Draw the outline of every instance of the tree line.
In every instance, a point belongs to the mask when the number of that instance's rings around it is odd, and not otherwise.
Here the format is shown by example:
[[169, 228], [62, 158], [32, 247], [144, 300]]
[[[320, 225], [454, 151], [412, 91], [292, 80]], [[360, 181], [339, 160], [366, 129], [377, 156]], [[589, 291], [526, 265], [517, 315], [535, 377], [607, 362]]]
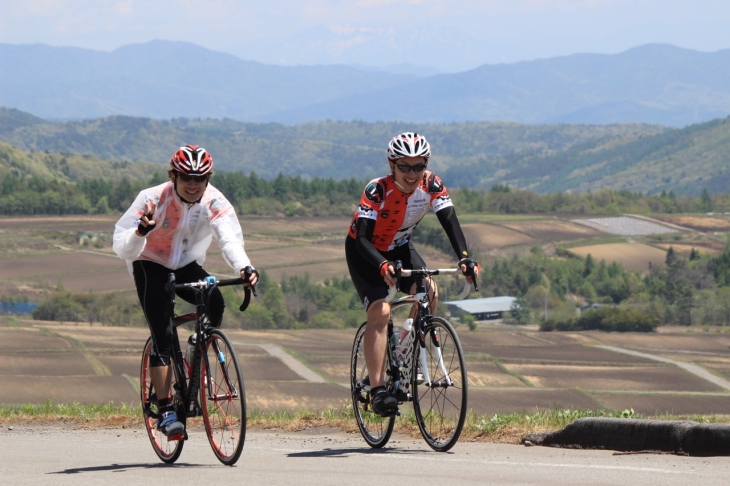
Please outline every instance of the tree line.
[[[502, 185], [496, 185], [488, 189], [449, 188], [459, 213], [525, 214], [530, 213], [597, 214], [637, 213], [642, 214], [662, 214], [717, 211], [722, 212], [730, 211], [730, 193], [712, 195], [705, 189], [700, 196], [676, 195], [671, 191], [653, 195], [606, 189], [582, 194], [558, 193], [543, 195]], [[306, 179], [300, 176], [285, 176], [281, 174], [268, 181], [255, 173], [231, 172], [220, 172], [213, 175], [211, 183], [221, 190], [241, 214], [279, 216], [346, 216], [352, 214], [367, 181], [352, 179], [316, 178]], [[78, 182], [68, 182], [36, 176], [27, 177], [13, 173], [6, 173], [0, 180], [0, 214], [13, 216], [42, 214], [55, 215], [116, 213], [125, 211], [139, 192], [144, 188], [164, 182], [168, 175], [158, 171], [145, 181], [135, 180], [125, 177], [115, 181], [101, 178], [86, 179]]]
[[[646, 274], [626, 270], [619, 264], [594, 259], [589, 253], [584, 259], [563, 251], [561, 258], [545, 254], [535, 246], [527, 257], [499, 258], [489, 264], [483, 264], [480, 276], [480, 291], [471, 297], [510, 295], [518, 297], [508, 321], [520, 324], [542, 322], [542, 330], [573, 330], [596, 329], [623, 331], [652, 331], [658, 325], [730, 325], [730, 247], [715, 258], [695, 251], [688, 256], [680, 255], [670, 247], [666, 255], [666, 266], [652, 266]], [[262, 270], [258, 296], [244, 314], [228, 311], [224, 318], [224, 325], [244, 329], [288, 329], [357, 327], [365, 318], [362, 305], [349, 277], [333, 278], [320, 282], [313, 281], [308, 275], [284, 277], [279, 283], [274, 281]], [[35, 319], [101, 323], [120, 326], [144, 326], [144, 318], [135, 297], [130, 294], [76, 294], [60, 288], [48, 296], [32, 313]], [[441, 300], [438, 311], [442, 315], [449, 314], [444, 302], [459, 293], [463, 284], [460, 276], [439, 279]], [[230, 308], [243, 297], [241, 291], [229, 287], [222, 289]], [[588, 317], [577, 317], [577, 308], [593, 304], [600, 312]]]

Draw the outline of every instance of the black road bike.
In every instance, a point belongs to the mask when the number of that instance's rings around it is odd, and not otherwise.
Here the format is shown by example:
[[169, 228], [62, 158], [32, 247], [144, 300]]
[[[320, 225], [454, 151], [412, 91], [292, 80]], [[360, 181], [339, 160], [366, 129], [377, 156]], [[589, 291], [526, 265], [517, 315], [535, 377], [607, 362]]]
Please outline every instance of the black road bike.
[[[210, 323], [207, 309], [210, 292], [216, 287], [243, 284], [243, 279], [218, 280], [212, 276], [197, 282], [181, 284], [175, 284], [175, 274], [171, 273], [165, 288], [169, 296], [168, 311], [173, 327], [173, 353], [171, 357], [173, 405], [179, 419], [184, 425], [187, 418], [202, 416], [204, 427], [214, 454], [225, 465], [234, 465], [241, 455], [244, 444], [246, 431], [246, 406], [244, 382], [238, 358], [231, 342], [225, 333]], [[140, 377], [140, 392], [145, 426], [152, 445], [158, 457], [165, 463], [173, 463], [180, 457], [187, 434], [167, 437], [157, 428], [159, 409], [156, 392], [151, 381], [149, 363], [153, 342], [151, 336], [146, 342], [142, 358]], [[197, 338], [192, 355], [185, 360], [180, 347], [177, 327], [186, 322], [195, 322], [195, 331]], [[196, 312], [178, 316], [174, 314], [176, 288], [193, 289], [196, 301]], [[245, 296], [239, 310], [244, 311], [249, 303], [252, 290], [255, 296], [255, 290], [245, 286]]]
[[[423, 437], [430, 447], [436, 451], [445, 452], [452, 448], [458, 440], [466, 418], [468, 389], [466, 364], [459, 339], [453, 327], [446, 319], [431, 315], [429, 295], [424, 286], [424, 278], [436, 275], [461, 272], [461, 269], [401, 269], [401, 262], [396, 262], [396, 286], [391, 288], [386, 300], [392, 307], [387, 329], [388, 344], [384, 374], [384, 383], [389, 393], [397, 398], [399, 406], [406, 402], [412, 402], [416, 422]], [[370, 385], [364, 352], [364, 338], [366, 322], [357, 331], [352, 350], [350, 380], [354, 414], [361, 434], [372, 448], [381, 448], [387, 444], [393, 431], [396, 415], [400, 415], [400, 410], [383, 415], [374, 412], [371, 405]], [[400, 307], [412, 308], [415, 304], [417, 309], [412, 328], [401, 341], [394, 335], [393, 312]], [[415, 276], [417, 293], [395, 299], [401, 276]], [[458, 298], [463, 299], [470, 291], [471, 285], [467, 283]]]

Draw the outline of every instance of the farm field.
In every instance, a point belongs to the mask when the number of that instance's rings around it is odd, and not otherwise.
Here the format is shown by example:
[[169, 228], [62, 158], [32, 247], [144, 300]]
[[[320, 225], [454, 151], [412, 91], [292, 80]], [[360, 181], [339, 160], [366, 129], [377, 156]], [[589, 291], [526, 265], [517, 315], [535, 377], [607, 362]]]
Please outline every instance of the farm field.
[[[649, 415], [672, 413], [727, 414], [730, 409], [730, 391], [673, 365], [593, 347], [597, 345], [608, 345], [697, 364], [719, 376], [726, 376], [730, 368], [730, 335], [714, 333], [688, 334], [685, 329], [666, 329], [656, 334], [542, 333], [526, 328], [482, 324], [472, 333], [464, 326], [457, 327], [467, 358], [470, 406], [475, 412], [488, 414], [552, 408], [633, 409], [638, 413]], [[55, 403], [138, 403], [138, 369], [141, 350], [149, 332], [142, 328], [123, 328], [43, 322], [0, 316], [0, 374], [4, 386], [0, 388], [0, 404], [41, 403], [48, 398]], [[241, 359], [250, 409], [276, 411], [282, 408], [316, 410], [346, 407], [349, 402], [349, 356], [354, 330], [322, 330], [251, 331], [227, 330]], [[306, 378], [268, 351], [274, 346], [304, 365], [321, 378], [315, 382]]]
[[630, 243], [620, 243], [602, 244], [569, 248], [571, 252], [583, 258], [591, 254], [595, 261], [605, 260], [609, 263], [615, 261], [620, 263], [625, 269], [643, 271], [648, 270], [649, 263], [661, 266], [665, 264], [666, 256], [666, 251], [658, 248], [641, 243], [634, 242]]
[[[639, 413], [729, 413], [730, 392], [677, 366], [594, 347], [606, 345], [696, 365], [730, 381], [730, 334], [688, 334], [685, 329], [661, 329], [658, 334], [540, 333], [530, 329], [481, 324], [473, 333], [465, 325], [458, 328], [467, 357], [470, 388], [470, 406], [478, 413], [515, 412], [554, 407], [632, 409]], [[139, 353], [149, 333], [146, 329], [61, 324], [0, 315], [0, 403], [39, 403], [49, 399], [58, 403], [137, 403]], [[116, 214], [64, 217], [0, 218], [0, 295], [24, 295], [34, 302], [58, 285], [75, 292], [132, 292], [134, 287], [125, 265], [110, 249]], [[715, 233], [730, 230], [730, 223], [724, 217], [671, 216], [664, 222], [681, 227], [668, 234], [618, 236], [559, 216], [466, 215], [463, 227], [470, 244], [489, 259], [528, 251], [537, 244], [548, 253], [560, 245], [578, 255], [618, 262], [628, 269], [646, 270], [650, 263], [663, 266], [669, 246], [681, 253], [693, 249], [717, 254], [724, 248], [724, 235]], [[242, 359], [250, 408], [271, 411], [287, 408], [321, 409], [348, 406], [349, 347], [355, 330], [324, 330], [298, 331], [228, 331]], [[242, 218], [247, 251], [255, 264], [277, 282], [285, 276], [308, 274], [314, 281], [347, 275], [343, 242], [350, 218]], [[322, 379], [318, 382], [308, 381], [268, 351], [273, 345], [301, 362]], [[418, 248], [432, 267], [452, 266], [453, 256], [425, 245]], [[220, 275], [232, 275], [213, 243], [205, 267]]]
[[[23, 295], [34, 301], [59, 284], [73, 292], [98, 292], [133, 291], [133, 284], [124, 262], [116, 257], [111, 248], [111, 237], [118, 215], [86, 215], [82, 216], [37, 216], [17, 218], [0, 217], [0, 274], [5, 278], [0, 285], [0, 295]], [[683, 224], [687, 231], [676, 230], [666, 235], [634, 236], [624, 239], [605, 231], [613, 224], [645, 227], [660, 224], [631, 217], [593, 219], [613, 223], [596, 228], [587, 226], [569, 215], [464, 215], [463, 229], [470, 244], [484, 260], [525, 253], [534, 245], [542, 246], [548, 253], [560, 245], [583, 257], [589, 253], [595, 258], [618, 262], [628, 269], [645, 271], [650, 263], [663, 266], [667, 249], [671, 246], [679, 252], [699, 251], [717, 255], [724, 249], [724, 235], [716, 232], [730, 227], [730, 220], [721, 216], [712, 217], [671, 215], [664, 217], [666, 224]], [[246, 248], [255, 266], [266, 271], [276, 282], [287, 276], [308, 274], [314, 281], [347, 275], [343, 243], [350, 218], [321, 218], [247, 217], [241, 218]], [[435, 267], [446, 267], [453, 264], [453, 256], [426, 245], [419, 245], [419, 250], [429, 264]], [[205, 266], [214, 274], [228, 277], [232, 274], [214, 243], [211, 247]]]

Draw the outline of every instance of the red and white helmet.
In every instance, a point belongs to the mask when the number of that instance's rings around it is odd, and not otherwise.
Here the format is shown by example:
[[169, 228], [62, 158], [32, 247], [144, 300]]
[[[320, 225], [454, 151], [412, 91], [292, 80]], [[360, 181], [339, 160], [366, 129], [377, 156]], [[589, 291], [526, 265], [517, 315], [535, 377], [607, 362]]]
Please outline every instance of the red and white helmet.
[[193, 176], [200, 176], [208, 174], [213, 170], [213, 158], [205, 149], [196, 145], [186, 145], [175, 152], [170, 161], [170, 165], [173, 170], [180, 173]]
[[388, 159], [393, 160], [405, 157], [424, 157], [428, 159], [431, 155], [430, 145], [424, 136], [418, 134], [413, 132], [405, 132], [398, 135], [391, 140], [388, 146]]

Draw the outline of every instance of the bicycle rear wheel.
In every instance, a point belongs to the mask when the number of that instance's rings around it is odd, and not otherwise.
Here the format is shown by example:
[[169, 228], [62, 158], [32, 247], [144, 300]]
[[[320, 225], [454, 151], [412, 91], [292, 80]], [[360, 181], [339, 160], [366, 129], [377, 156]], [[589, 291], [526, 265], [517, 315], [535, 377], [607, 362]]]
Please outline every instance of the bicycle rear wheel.
[[[351, 389], [354, 415], [359, 429], [366, 442], [373, 448], [381, 448], [386, 445], [393, 431], [395, 420], [394, 415], [384, 417], [373, 412], [370, 403], [370, 390], [369, 379], [364, 354], [364, 334], [367, 323], [363, 323], [357, 331], [353, 346], [351, 360]], [[390, 359], [386, 360], [386, 370], [390, 365]]]
[[418, 426], [425, 440], [432, 449], [442, 452], [448, 451], [456, 444], [462, 430], [467, 410], [467, 378], [465, 362], [461, 345], [457, 335], [450, 323], [444, 319], [437, 317], [430, 317], [424, 328], [424, 342], [415, 346], [414, 364], [416, 371], [413, 375], [413, 406]]
[[[144, 423], [151, 443], [154, 450], [158, 457], [165, 463], [174, 463], [179, 457], [183, 449], [184, 440], [169, 440], [157, 427], [157, 423], [159, 415], [159, 411], [156, 392], [152, 384], [149, 369], [150, 354], [152, 347], [152, 338], [147, 339], [142, 358], [140, 376], [140, 398], [142, 406]], [[176, 377], [173, 369], [171, 387], [172, 391], [176, 382]], [[186, 419], [178, 413], [178, 418], [183, 421]], [[174, 367], [174, 363], [170, 366]]]
[[228, 337], [221, 330], [211, 330], [206, 346], [201, 369], [201, 405], [206, 433], [215, 455], [225, 465], [234, 465], [241, 455], [244, 444], [246, 431], [246, 406], [243, 376], [236, 353]]

